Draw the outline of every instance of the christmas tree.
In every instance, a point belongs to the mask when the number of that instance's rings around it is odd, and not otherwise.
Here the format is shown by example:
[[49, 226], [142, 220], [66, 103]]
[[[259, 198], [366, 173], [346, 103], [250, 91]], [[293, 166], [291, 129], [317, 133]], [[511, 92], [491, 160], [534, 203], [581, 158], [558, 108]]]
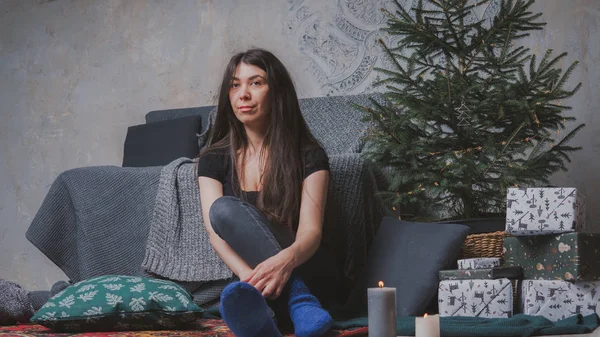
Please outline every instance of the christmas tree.
[[467, 20], [474, 9], [485, 4], [459, 0], [418, 1], [412, 9], [406, 11], [396, 0], [397, 11], [382, 10], [388, 17], [386, 30], [394, 44], [379, 41], [391, 66], [377, 69], [385, 78], [377, 82], [385, 101], [372, 99], [372, 107], [362, 107], [373, 124], [367, 135], [368, 147], [367, 156], [379, 166], [388, 169], [389, 189], [381, 193], [391, 208], [399, 207], [403, 218], [427, 220], [479, 217], [504, 213], [507, 187], [549, 185], [549, 176], [560, 170], [566, 170], [565, 162], [569, 160], [568, 154], [581, 148], [566, 145], [584, 125], [580, 124], [564, 135], [565, 124], [576, 119], [563, 114], [571, 108], [563, 105], [562, 100], [570, 98], [582, 84], [564, 88], [577, 63], [571, 64], [564, 72], [557, 65], [566, 53], [554, 56], [549, 49], [540, 60], [524, 46], [517, 46], [515, 42], [529, 35], [529, 31], [542, 29], [545, 23], [537, 21], [542, 14], [533, 14], [528, 10], [534, 1], [502, 1], [498, 14], [491, 20]]

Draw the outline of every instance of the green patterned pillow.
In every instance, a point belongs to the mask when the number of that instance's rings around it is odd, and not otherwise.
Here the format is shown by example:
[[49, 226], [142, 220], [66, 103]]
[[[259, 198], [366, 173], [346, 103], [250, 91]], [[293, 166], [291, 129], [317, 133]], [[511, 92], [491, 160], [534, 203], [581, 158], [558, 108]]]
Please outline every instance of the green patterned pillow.
[[188, 291], [172, 281], [138, 277], [109, 275], [89, 279], [77, 283], [67, 288], [54, 296], [32, 317], [31, 322], [42, 325], [60, 331], [103, 331], [126, 330], [149, 330], [181, 328], [185, 324], [193, 322], [202, 315], [203, 310], [192, 302], [192, 298]]

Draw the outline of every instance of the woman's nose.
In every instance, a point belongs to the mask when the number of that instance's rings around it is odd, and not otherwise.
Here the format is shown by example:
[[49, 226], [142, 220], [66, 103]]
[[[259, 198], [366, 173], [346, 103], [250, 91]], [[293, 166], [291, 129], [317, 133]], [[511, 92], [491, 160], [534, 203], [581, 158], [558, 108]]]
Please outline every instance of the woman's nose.
[[241, 87], [240, 98], [241, 100], [245, 100], [250, 99], [250, 93], [247, 86], [243, 86]]

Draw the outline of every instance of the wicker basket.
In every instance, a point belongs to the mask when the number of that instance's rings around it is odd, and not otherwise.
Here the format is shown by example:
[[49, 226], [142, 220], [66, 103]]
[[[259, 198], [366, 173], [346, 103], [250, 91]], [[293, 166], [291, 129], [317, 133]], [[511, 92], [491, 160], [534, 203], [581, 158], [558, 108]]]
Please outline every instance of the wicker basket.
[[[511, 236], [511, 235], [504, 231], [496, 231], [496, 232], [476, 234], [471, 234], [467, 236], [459, 256], [460, 259], [473, 258], [479, 258], [498, 257], [501, 261], [501, 265], [503, 265], [504, 246], [503, 245], [504, 238]], [[518, 288], [520, 285], [516, 280], [512, 280], [513, 298], [513, 307], [516, 313], [520, 311], [518, 306], [519, 300], [518, 298], [519, 294]]]
[[471, 234], [466, 237], [464, 244], [458, 258], [464, 259], [467, 258], [476, 258], [499, 257], [502, 261], [503, 255], [503, 242], [504, 238], [510, 236], [507, 232], [503, 231], [496, 231], [498, 232], [475, 234]]

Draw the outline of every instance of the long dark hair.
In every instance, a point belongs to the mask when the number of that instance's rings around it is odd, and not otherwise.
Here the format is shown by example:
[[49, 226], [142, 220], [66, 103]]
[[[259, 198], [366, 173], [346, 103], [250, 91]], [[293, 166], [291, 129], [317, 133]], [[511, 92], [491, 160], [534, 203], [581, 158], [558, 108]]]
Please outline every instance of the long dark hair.
[[[271, 53], [262, 49], [252, 49], [234, 55], [226, 67], [219, 92], [215, 122], [210, 131], [207, 147], [202, 151], [201, 155], [212, 150], [229, 148], [232, 162], [232, 182], [239, 181], [235, 175], [236, 168], [240, 167], [240, 178], [243, 179], [245, 153], [249, 145], [244, 126], [235, 116], [229, 98], [231, 82], [237, 67], [241, 63], [255, 66], [266, 72], [268, 85], [269, 117], [269, 125], [260, 152], [262, 159], [268, 150], [267, 160], [264, 164], [264, 172], [261, 178], [263, 189], [258, 195], [257, 206], [267, 217], [270, 221], [295, 230], [298, 226], [304, 168], [302, 153], [307, 149], [321, 146], [310, 131], [302, 115], [294, 85], [288, 72], [279, 59]], [[234, 193], [241, 197], [240, 188], [233, 183]], [[237, 155], [238, 150], [242, 150], [241, 167]]]

